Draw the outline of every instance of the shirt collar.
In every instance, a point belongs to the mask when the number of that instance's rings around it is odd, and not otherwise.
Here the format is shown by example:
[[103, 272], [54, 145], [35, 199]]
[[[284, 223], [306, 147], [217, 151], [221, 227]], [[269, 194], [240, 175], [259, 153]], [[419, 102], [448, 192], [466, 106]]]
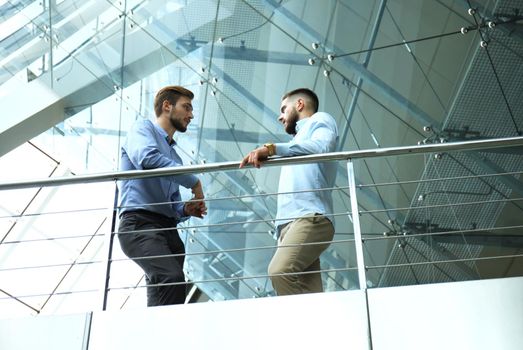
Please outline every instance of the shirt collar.
[[153, 123], [156, 131], [161, 137], [165, 139], [165, 140], [169, 145], [170, 146], [176, 145], [176, 143], [173, 138], [169, 143], [169, 136], [165, 130], [156, 123]]
[[302, 120], [297, 121], [296, 126], [296, 132], [298, 132], [300, 128], [304, 127], [305, 124], [310, 120], [312, 116], [301, 119]]

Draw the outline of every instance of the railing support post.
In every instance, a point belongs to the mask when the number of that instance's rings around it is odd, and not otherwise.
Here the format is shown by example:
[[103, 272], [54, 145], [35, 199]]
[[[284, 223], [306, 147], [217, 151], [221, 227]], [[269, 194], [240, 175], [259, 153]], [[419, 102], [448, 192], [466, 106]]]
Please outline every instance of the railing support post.
[[363, 242], [362, 238], [357, 198], [356, 191], [356, 187], [354, 169], [353, 163], [350, 158], [347, 163], [348, 180], [349, 190], [351, 205], [352, 219], [354, 234], [355, 245], [358, 273], [359, 289], [363, 290], [367, 290], [366, 273], [366, 268], [364, 263], [363, 248]]
[[110, 272], [112, 259], [114, 237], [116, 230], [117, 211], [118, 195], [118, 188], [115, 182], [115, 194], [114, 199], [113, 206], [111, 210], [111, 224], [110, 231], [105, 233], [104, 240], [104, 247], [105, 251], [104, 256], [105, 257], [102, 263], [105, 273], [102, 275], [104, 276], [102, 293], [102, 309], [104, 312], [107, 308], [107, 305], [109, 289]]

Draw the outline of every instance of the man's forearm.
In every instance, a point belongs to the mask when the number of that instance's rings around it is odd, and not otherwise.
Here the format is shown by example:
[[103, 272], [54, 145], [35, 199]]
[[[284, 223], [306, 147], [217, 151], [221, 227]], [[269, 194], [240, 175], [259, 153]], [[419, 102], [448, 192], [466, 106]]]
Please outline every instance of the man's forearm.
[[199, 179], [197, 182], [191, 189], [195, 199], [203, 199], [204, 197], [201, 181]]

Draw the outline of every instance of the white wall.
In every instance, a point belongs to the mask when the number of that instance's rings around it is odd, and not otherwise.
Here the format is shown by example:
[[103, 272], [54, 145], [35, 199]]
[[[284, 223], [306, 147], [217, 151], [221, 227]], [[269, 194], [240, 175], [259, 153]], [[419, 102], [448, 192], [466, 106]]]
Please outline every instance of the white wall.
[[373, 350], [403, 350], [416, 349], [431, 350], [442, 349], [479, 350], [483, 349], [516, 350], [523, 350], [523, 277], [486, 280], [464, 282], [375, 289], [368, 291], [369, 310], [372, 329]]
[[[189, 348], [193, 350], [206, 349], [353, 349], [357, 350], [370, 349], [366, 297], [363, 291], [346, 291], [319, 294], [227, 301], [120, 311], [94, 312], [90, 329], [88, 328], [91, 314], [60, 316], [40, 316], [28, 319], [0, 320], [0, 350], [26, 349], [57, 350], [65, 349], [114, 350]], [[488, 349], [523, 350], [523, 277], [512, 278], [413, 286], [370, 289], [367, 294], [373, 350], [445, 349], [476, 350]]]

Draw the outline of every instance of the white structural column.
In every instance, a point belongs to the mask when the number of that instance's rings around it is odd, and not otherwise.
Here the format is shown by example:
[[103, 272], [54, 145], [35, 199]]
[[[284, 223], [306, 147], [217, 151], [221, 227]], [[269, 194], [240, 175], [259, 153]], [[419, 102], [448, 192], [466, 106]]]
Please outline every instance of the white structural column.
[[2, 116], [0, 119], [0, 157], [24, 142], [64, 120], [64, 112], [63, 99], [46, 85], [37, 80], [35, 80], [23, 86], [12, 90], [6, 95], [0, 97], [0, 104], [2, 112]]

